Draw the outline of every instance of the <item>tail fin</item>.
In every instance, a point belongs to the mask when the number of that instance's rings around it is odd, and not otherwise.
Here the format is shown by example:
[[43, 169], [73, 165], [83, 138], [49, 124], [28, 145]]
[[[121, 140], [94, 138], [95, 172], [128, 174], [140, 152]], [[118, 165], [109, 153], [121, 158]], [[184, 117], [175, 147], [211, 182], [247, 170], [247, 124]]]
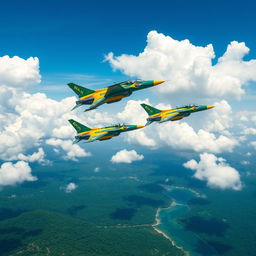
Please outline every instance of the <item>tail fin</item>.
[[73, 127], [74, 127], [77, 132], [77, 133], [86, 132], [84, 131], [88, 131], [92, 130], [88, 127], [72, 119], [68, 120]]
[[141, 105], [148, 114], [149, 116], [155, 114], [162, 112], [162, 111], [146, 104], [141, 104]]
[[68, 83], [68, 86], [80, 97], [86, 96], [86, 95], [94, 93], [96, 91], [80, 86], [73, 83]]

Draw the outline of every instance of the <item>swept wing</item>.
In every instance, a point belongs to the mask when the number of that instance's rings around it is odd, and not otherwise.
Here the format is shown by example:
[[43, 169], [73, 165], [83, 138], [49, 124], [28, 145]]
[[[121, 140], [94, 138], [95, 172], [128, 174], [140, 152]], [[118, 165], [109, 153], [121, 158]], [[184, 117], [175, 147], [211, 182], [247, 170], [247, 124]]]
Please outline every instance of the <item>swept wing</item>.
[[83, 111], [85, 112], [96, 108], [101, 105], [105, 103], [105, 98], [103, 97], [101, 98], [95, 98], [93, 102], [89, 108]]
[[[180, 112], [175, 112], [171, 114], [166, 117], [163, 118], [159, 121], [160, 123], [171, 120], [172, 119], [176, 120], [175, 119], [176, 117], [178, 121], [178, 118], [180, 119], [184, 117], [189, 115], [191, 114], [187, 111], [178, 111]], [[181, 118], [179, 118], [180, 116]]]
[[95, 136], [96, 135], [91, 135], [89, 139], [84, 142], [87, 143], [92, 142], [101, 138], [107, 135], [109, 133], [107, 132], [103, 133], [100, 134]]
[[117, 93], [127, 91], [119, 84], [115, 84], [113, 85], [108, 87], [107, 91], [106, 92], [105, 97], [112, 95]]

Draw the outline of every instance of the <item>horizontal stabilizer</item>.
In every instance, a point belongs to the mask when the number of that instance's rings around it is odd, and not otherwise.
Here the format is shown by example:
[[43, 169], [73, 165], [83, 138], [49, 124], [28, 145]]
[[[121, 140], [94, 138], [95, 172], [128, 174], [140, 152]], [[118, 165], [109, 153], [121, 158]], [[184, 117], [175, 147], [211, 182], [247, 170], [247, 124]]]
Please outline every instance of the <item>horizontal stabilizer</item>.
[[92, 130], [88, 127], [72, 119], [68, 120], [73, 127], [74, 127], [77, 132], [77, 133], [86, 132], [84, 131], [88, 131]]
[[148, 122], [144, 125], [146, 126], [150, 125], [153, 121], [146, 121]]
[[80, 86], [73, 83], [68, 83], [68, 86], [80, 97], [82, 97], [93, 93], [96, 91]]
[[77, 108], [81, 106], [83, 104], [79, 103], [75, 103], [77, 104], [70, 110], [72, 111]]
[[72, 144], [76, 144], [82, 140], [80, 139], [75, 139]]

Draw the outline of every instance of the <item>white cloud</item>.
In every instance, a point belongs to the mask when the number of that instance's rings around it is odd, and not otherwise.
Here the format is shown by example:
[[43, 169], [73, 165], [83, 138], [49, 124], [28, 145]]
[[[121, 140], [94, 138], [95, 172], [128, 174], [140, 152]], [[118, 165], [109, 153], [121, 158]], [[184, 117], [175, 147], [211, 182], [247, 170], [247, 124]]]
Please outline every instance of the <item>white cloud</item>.
[[42, 164], [45, 164], [49, 163], [45, 158], [45, 153], [43, 149], [39, 147], [38, 152], [35, 152], [31, 155], [27, 155], [21, 154], [23, 153], [18, 154], [18, 159], [23, 161], [34, 162], [38, 162]]
[[249, 165], [250, 163], [250, 161], [248, 161], [244, 160], [240, 162], [242, 165]]
[[233, 114], [232, 113], [232, 109], [229, 103], [225, 100], [220, 100], [222, 101], [216, 102], [213, 104], [215, 107], [207, 112], [206, 116], [205, 114], [203, 121], [200, 116], [200, 124], [203, 124], [204, 129], [208, 131], [217, 132], [227, 133], [227, 129], [231, 127], [232, 125], [232, 118]]
[[200, 161], [198, 162], [193, 159], [183, 164], [187, 168], [195, 171], [194, 176], [197, 179], [206, 181], [208, 186], [214, 188], [226, 189], [241, 190], [242, 184], [240, 180], [240, 176], [238, 171], [227, 164], [225, 159], [216, 157], [215, 155], [206, 153], [202, 153], [204, 154], [200, 154]]
[[98, 173], [100, 171], [100, 167], [95, 167], [94, 170], [95, 173]]
[[173, 148], [178, 149], [185, 150], [183, 149], [189, 150], [193, 150], [197, 152], [206, 152], [204, 151], [216, 153], [225, 152], [232, 152], [233, 148], [239, 143], [235, 139], [222, 135], [217, 136], [213, 133], [201, 129], [197, 132], [190, 126], [185, 122], [169, 122], [171, 123], [160, 124], [158, 130], [159, 136], [162, 142], [168, 145]]
[[256, 150], [256, 141], [252, 141], [250, 144], [254, 147], [255, 147]]
[[76, 184], [72, 182], [70, 183], [65, 187], [65, 191], [66, 193], [70, 193], [76, 189], [77, 189], [78, 185], [76, 185]]
[[19, 57], [15, 56], [11, 58], [8, 56], [2, 56], [4, 57], [0, 57], [0, 85], [14, 88], [19, 89], [26, 89], [33, 85], [37, 84], [41, 81], [41, 77], [39, 73], [39, 62], [38, 58], [33, 58], [31, 57], [26, 60]]
[[[29, 149], [33, 147], [38, 147], [41, 143], [41, 139], [52, 136], [53, 130], [54, 128], [62, 125], [67, 119], [64, 121], [67, 115], [68, 107], [71, 106], [71, 101], [70, 97], [59, 102], [47, 98], [46, 95], [40, 93], [34, 94], [21, 93], [15, 100], [15, 109], [3, 112], [4, 125], [1, 130], [0, 137], [0, 159], [9, 160], [19, 159], [18, 155], [22, 153], [23, 154]], [[71, 137], [73, 131], [71, 131]]]
[[129, 151], [125, 149], [122, 150], [118, 152], [114, 155], [112, 156], [111, 161], [111, 162], [116, 163], [133, 163], [131, 162], [141, 160], [145, 157], [143, 155], [139, 155], [135, 150], [131, 150]]
[[[147, 116], [146, 112], [144, 111], [140, 105], [141, 104], [143, 103], [150, 104], [148, 99], [144, 99], [146, 100], [129, 100], [125, 106], [123, 111], [118, 113], [117, 112], [117, 117], [120, 121], [125, 123], [141, 125], [145, 125]], [[154, 147], [156, 146], [156, 142], [151, 138], [147, 134], [144, 129], [140, 130], [126, 133], [124, 137], [130, 143], [140, 144], [141, 145], [150, 147]]]
[[46, 144], [51, 145], [55, 147], [60, 147], [64, 152], [65, 150], [66, 154], [64, 157], [65, 160], [70, 160], [77, 161], [77, 158], [80, 157], [84, 157], [91, 156], [91, 153], [87, 152], [77, 144], [73, 144], [71, 140], [64, 140], [51, 138], [46, 140]]
[[256, 128], [245, 128], [243, 132], [243, 134], [250, 135], [256, 135]]
[[169, 36], [154, 31], [150, 31], [147, 37], [147, 44], [144, 50], [137, 56], [124, 54], [115, 57], [113, 53], [109, 53], [105, 58], [110, 63], [114, 70], [118, 69], [127, 75], [139, 77], [143, 79], [157, 79], [169, 80], [163, 85], [159, 86], [159, 90], [163, 95], [168, 96], [174, 93], [181, 94], [184, 98], [185, 92], [190, 92], [189, 96], [191, 97], [191, 93], [199, 99], [203, 96], [216, 98], [227, 97], [240, 98], [244, 93], [244, 86], [250, 81], [256, 81], [256, 60], [244, 61], [243, 58], [249, 51], [245, 44], [234, 41], [229, 44], [226, 51], [223, 56], [219, 58], [216, 65], [212, 65], [212, 59], [216, 57], [211, 43], [204, 47], [196, 46], [190, 43], [188, 39], [180, 41], [175, 40]]
[[[69, 97], [59, 101], [48, 98], [44, 93], [36, 93], [32, 94], [27, 91], [39, 83], [41, 78], [39, 71], [39, 62], [38, 58], [30, 58], [26, 60], [18, 57], [12, 57], [5, 56], [0, 58], [0, 159], [7, 161], [17, 160], [36, 161], [43, 162], [44, 152], [40, 149], [48, 138], [64, 139], [67, 140], [73, 138], [76, 132], [68, 122], [67, 120], [71, 118], [76, 119], [81, 122], [93, 127], [101, 126], [106, 123], [113, 123], [112, 117], [104, 112], [93, 111], [80, 119], [76, 114], [81, 110], [70, 112], [75, 103], [76, 97]], [[71, 148], [70, 142], [64, 142], [63, 150], [67, 152], [66, 158], [75, 160], [78, 157], [87, 156], [88, 154], [78, 146], [72, 147], [72, 152], [67, 148]], [[32, 149], [37, 148], [39, 152], [31, 155], [27, 155], [27, 151]]]
[[3, 163], [0, 168], [0, 186], [14, 185], [18, 183], [21, 183], [25, 181], [34, 181], [38, 179], [32, 175], [30, 166], [26, 162], [22, 161], [19, 161], [15, 164], [14, 164], [10, 162]]

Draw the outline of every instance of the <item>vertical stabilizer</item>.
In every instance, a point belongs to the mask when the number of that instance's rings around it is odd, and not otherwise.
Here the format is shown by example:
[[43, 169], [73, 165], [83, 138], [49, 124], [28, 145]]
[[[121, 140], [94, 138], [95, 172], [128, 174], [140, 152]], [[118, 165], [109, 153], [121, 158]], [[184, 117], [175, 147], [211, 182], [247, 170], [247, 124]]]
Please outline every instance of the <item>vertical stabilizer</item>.
[[96, 91], [83, 87], [73, 83], [68, 83], [68, 86], [80, 97], [82, 97], [93, 93]]
[[68, 120], [70, 124], [74, 127], [78, 134], [79, 133], [87, 131], [89, 131], [92, 129], [72, 119], [69, 120]]
[[162, 111], [151, 106], [146, 104], [141, 104], [141, 105], [143, 108], [148, 114], [150, 116], [154, 114], [156, 114], [162, 112]]

